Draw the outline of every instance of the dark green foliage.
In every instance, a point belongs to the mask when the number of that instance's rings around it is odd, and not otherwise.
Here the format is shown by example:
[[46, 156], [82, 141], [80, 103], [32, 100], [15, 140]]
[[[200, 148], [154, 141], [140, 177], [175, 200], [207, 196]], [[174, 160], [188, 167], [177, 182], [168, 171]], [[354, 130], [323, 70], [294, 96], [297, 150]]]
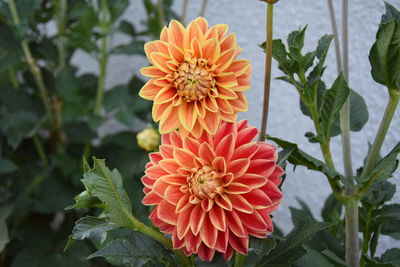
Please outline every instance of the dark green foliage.
[[[125, 179], [117, 178], [116, 183], [128, 185], [128, 193], [135, 202], [131, 208], [139, 213], [142, 220], [147, 223], [149, 210], [140, 203], [143, 194], [140, 179], [145, 163], [148, 159], [147, 152], [140, 149], [136, 143], [136, 132], [141, 130], [134, 122], [144, 125], [151, 123], [151, 104], [139, 98], [138, 92], [145, 82], [132, 75], [129, 82], [113, 88], [107, 88], [102, 110], [98, 115], [93, 112], [99, 83], [99, 75], [92, 73], [83, 73], [79, 66], [74, 66], [71, 61], [73, 55], [79, 48], [95, 59], [102, 58], [100, 38], [105, 37], [111, 39], [113, 34], [125, 34], [127, 43], [116, 48], [108, 41], [106, 51], [109, 58], [116, 54], [144, 55], [143, 48], [144, 40], [149, 40], [149, 33], [159, 31], [159, 26], [141, 27], [146, 33], [138, 33], [135, 29], [139, 26], [119, 19], [130, 2], [126, 0], [108, 1], [108, 15], [105, 22], [98, 7], [102, 1], [86, 1], [66, 0], [66, 9], [63, 16], [61, 7], [62, 1], [15, 0], [16, 6], [21, 22], [19, 26], [14, 25], [7, 1], [0, 1], [0, 196], [0, 266], [110, 266], [102, 258], [86, 260], [100, 242], [108, 243], [105, 233], [115, 229], [116, 225], [90, 215], [78, 221], [74, 229], [74, 222], [85, 213], [98, 216], [98, 209], [105, 207], [103, 196], [91, 195], [85, 191], [75, 198], [76, 203], [72, 205], [73, 197], [82, 191], [82, 156], [86, 150], [87, 156], [91, 154], [108, 157], [110, 166], [119, 167]], [[34, 61], [39, 64], [51, 109], [53, 121], [47, 115], [37, 81], [28, 66], [26, 55], [21, 47], [25, 41]], [[99, 129], [110, 121], [118, 121], [130, 128], [110, 134], [109, 130], [99, 137]], [[73, 238], [91, 240], [76, 243], [63, 253], [67, 238], [73, 228]], [[57, 32], [51, 34], [43, 30], [48, 23], [55, 25]], [[88, 181], [88, 188], [99, 185]], [[101, 31], [105, 26], [108, 30], [103, 36]], [[167, 1], [166, 8], [171, 6], [172, 1]], [[107, 214], [114, 216], [114, 209]], [[131, 73], [138, 72], [133, 68]]]

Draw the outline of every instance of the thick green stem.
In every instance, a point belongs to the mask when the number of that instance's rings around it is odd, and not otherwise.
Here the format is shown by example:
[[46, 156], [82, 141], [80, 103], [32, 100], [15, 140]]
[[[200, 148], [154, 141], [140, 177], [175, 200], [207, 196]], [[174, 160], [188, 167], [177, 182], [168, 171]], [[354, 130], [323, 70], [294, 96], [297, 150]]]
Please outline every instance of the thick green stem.
[[13, 67], [10, 67], [8, 71], [9, 71], [10, 79], [12, 84], [15, 89], [18, 89], [19, 87], [19, 85], [17, 77], [15, 71]]
[[[342, 109], [340, 113], [340, 119], [342, 134], [342, 147], [343, 159], [345, 174], [348, 180], [354, 183], [353, 174], [352, 164], [351, 149], [350, 126], [350, 96], [349, 96]], [[343, 0], [342, 15], [343, 24], [342, 25], [342, 39], [343, 65], [343, 69], [342, 69], [345, 80], [349, 83], [349, 72], [348, 51], [349, 53], [348, 44], [348, 0]]]
[[237, 252], [235, 254], [234, 267], [240, 267], [244, 266], [245, 258], [246, 260], [246, 255], [241, 254]]
[[333, 4], [333, 0], [327, 0], [329, 13], [330, 14], [330, 18], [332, 30], [334, 36], [335, 56], [336, 56], [337, 70], [337, 71], [339, 75], [342, 70], [342, 63], [341, 54], [340, 43], [336, 18], [335, 12]]
[[59, 1], [55, 1], [56, 9], [57, 16], [56, 17], [58, 32], [57, 46], [58, 50], [58, 61], [57, 72], [63, 69], [65, 65], [66, 57], [66, 50], [65, 46], [66, 40], [65, 34], [66, 35], [65, 31], [66, 27], [66, 20], [67, 4], [67, 0], [57, 0]]
[[[359, 225], [358, 210], [359, 198], [355, 197], [351, 197], [345, 204], [345, 223], [346, 245], [346, 265], [350, 267], [359, 267], [359, 240], [358, 236], [359, 232]], [[350, 188], [348, 194], [350, 195], [354, 193], [355, 188]]]
[[[47, 89], [43, 80], [42, 74], [40, 69], [37, 65], [33, 57], [27, 41], [23, 40], [21, 44], [27, 63], [37, 85], [39, 90], [40, 96], [45, 108], [48, 117], [51, 123], [53, 123], [53, 120], [51, 104], [47, 93]], [[17, 27], [20, 25], [20, 21], [17, 9], [14, 0], [8, 0], [8, 4], [14, 25]]]
[[203, 0], [202, 3], [201, 8], [199, 13], [200, 14], [198, 15], [203, 17], [205, 13], [206, 8], [208, 3], [208, 0]]
[[45, 166], [49, 165], [48, 164], [48, 160], [44, 149], [42, 143], [39, 138], [39, 137], [35, 135], [33, 138], [33, 140], [37, 153], [44, 165]]
[[100, 71], [99, 76], [97, 92], [95, 105], [94, 112], [95, 114], [99, 114], [101, 108], [103, 103], [104, 94], [105, 88], [106, 75], [106, 71], [108, 61], [107, 40], [107, 36], [109, 28], [108, 13], [108, 8], [106, 0], [101, 0], [101, 19], [100, 23], [101, 35], [101, 52], [99, 60]]
[[191, 264], [189, 258], [185, 256], [183, 252], [180, 250], [174, 250], [172, 242], [169, 238], [166, 237], [161, 233], [149, 227], [138, 220], [131, 214], [128, 215], [128, 216], [132, 224], [132, 228], [135, 230], [140, 232], [150, 237], [160, 243], [168, 249], [174, 252], [180, 260], [182, 265], [179, 266], [190, 266]]
[[400, 99], [400, 92], [392, 89], [389, 90], [390, 98], [382, 120], [379, 129], [377, 133], [373, 144], [368, 155], [366, 163], [362, 172], [361, 176], [365, 176], [369, 175], [375, 166], [380, 153], [381, 148], [385, 139], [386, 135], [392, 120]]
[[186, 22], [187, 12], [188, 4], [189, 0], [183, 0], [182, 9], [181, 18], [181, 22], [184, 26]]
[[160, 30], [164, 27], [165, 17], [164, 8], [164, 4], [163, 0], [158, 0], [157, 2], [157, 6], [158, 10], [159, 20]]
[[371, 214], [372, 210], [371, 208], [367, 208], [367, 212], [365, 220], [366, 222], [365, 229], [363, 235], [363, 242], [362, 251], [362, 255], [367, 255], [369, 247], [371, 234], [370, 224], [371, 218]]
[[265, 137], [267, 128], [268, 117], [269, 105], [270, 94], [271, 76], [272, 52], [273, 30], [273, 9], [274, 3], [268, 3], [267, 6], [267, 15], [266, 13], [267, 18], [266, 41], [266, 46], [265, 69], [264, 90], [263, 107], [260, 133], [259, 137], [259, 141], [265, 141]]

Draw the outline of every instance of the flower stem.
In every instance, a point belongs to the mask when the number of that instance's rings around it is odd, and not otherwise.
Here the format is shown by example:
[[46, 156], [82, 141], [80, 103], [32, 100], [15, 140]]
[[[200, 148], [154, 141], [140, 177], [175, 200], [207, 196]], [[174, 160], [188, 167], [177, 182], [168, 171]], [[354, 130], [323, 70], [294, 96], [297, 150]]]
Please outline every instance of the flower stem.
[[[52, 110], [49, 98], [47, 92], [48, 91], [45, 85], [40, 68], [38, 66], [35, 61], [33, 57], [30, 49], [26, 40], [22, 40], [21, 43], [22, 48], [27, 61], [28, 66], [31, 72], [38, 87], [41, 99], [43, 103], [48, 117], [52, 125], [53, 122]], [[14, 0], [8, 0], [8, 4], [14, 25], [17, 27], [20, 25], [20, 20], [16, 6]]]
[[246, 255], [241, 254], [237, 252], [236, 251], [235, 256], [234, 267], [240, 267], [244, 266], [245, 258], [246, 260]]
[[378, 131], [376, 135], [375, 139], [368, 156], [363, 170], [361, 176], [364, 177], [370, 174], [374, 167], [379, 156], [380, 151], [386, 136], [387, 132], [392, 120], [400, 99], [400, 92], [390, 89], [389, 92], [390, 96], [389, 101], [382, 120]]
[[131, 214], [128, 214], [129, 220], [131, 221], [133, 229], [146, 235], [157, 241], [168, 249], [174, 252], [180, 260], [182, 265], [180, 266], [191, 266], [189, 258], [185, 256], [181, 250], [174, 250], [172, 242], [169, 238], [166, 237], [161, 233], [144, 224], [137, 219]]
[[273, 29], [273, 3], [267, 2], [267, 19], [266, 42], [266, 49], [265, 68], [264, 91], [263, 107], [261, 124], [261, 128], [259, 137], [259, 141], [265, 141], [265, 136], [267, 128], [268, 115], [269, 107], [270, 89], [271, 81], [271, 75], [272, 53]]
[[[359, 241], [358, 237], [359, 231], [359, 227], [358, 208], [359, 198], [352, 197], [345, 203], [345, 223], [346, 245], [346, 265], [350, 267], [359, 267]], [[353, 189], [352, 187], [348, 193], [349, 195], [353, 194]]]
[[9, 71], [10, 79], [12, 84], [15, 89], [18, 89], [19, 87], [19, 85], [17, 77], [15, 71], [13, 67], [10, 67], [8, 71]]
[[60, 1], [55, 1], [56, 9], [57, 12], [56, 19], [58, 31], [57, 46], [59, 58], [58, 56], [58, 65], [56, 71], [58, 72], [64, 68], [65, 64], [66, 56], [65, 39], [66, 19], [67, 5], [67, 1], [65, 0], [58, 0]]
[[35, 135], [33, 138], [33, 141], [37, 152], [40, 158], [44, 165], [45, 166], [49, 165], [48, 164], [48, 160], [45, 151], [41, 142], [38, 136]]
[[185, 24], [187, 15], [187, 11], [188, 5], [189, 0], [183, 0], [182, 10], [181, 17], [181, 22], [184, 26]]
[[107, 45], [107, 37], [109, 26], [109, 22], [107, 17], [108, 15], [108, 8], [106, 0], [101, 0], [101, 18], [100, 22], [101, 36], [101, 54], [99, 60], [100, 70], [98, 84], [94, 114], [98, 115], [102, 106], [105, 88], [106, 74], [106, 69], [108, 60]]
[[200, 14], [198, 15], [203, 17], [205, 13], [206, 8], [208, 3], [208, 0], [203, 0], [202, 3], [201, 8], [199, 13]]
[[163, 0], [158, 0], [157, 3], [158, 12], [159, 18], [159, 23], [160, 29], [161, 31], [164, 26], [165, 19], [164, 6]]
[[338, 31], [335, 12], [332, 0], [327, 0], [332, 30], [334, 37], [335, 54], [336, 58], [337, 68], [338, 75], [342, 70], [342, 66], [341, 53], [339, 36]]
[[[351, 149], [350, 128], [350, 96], [349, 96], [342, 109], [340, 113], [340, 119], [342, 134], [342, 149], [345, 175], [348, 179], [350, 181], [354, 183], [352, 165]], [[343, 24], [342, 25], [342, 31], [343, 39], [342, 37], [343, 67], [343, 74], [345, 79], [348, 84], [349, 82], [349, 76], [348, 47], [348, 0], [343, 0], [342, 15]]]

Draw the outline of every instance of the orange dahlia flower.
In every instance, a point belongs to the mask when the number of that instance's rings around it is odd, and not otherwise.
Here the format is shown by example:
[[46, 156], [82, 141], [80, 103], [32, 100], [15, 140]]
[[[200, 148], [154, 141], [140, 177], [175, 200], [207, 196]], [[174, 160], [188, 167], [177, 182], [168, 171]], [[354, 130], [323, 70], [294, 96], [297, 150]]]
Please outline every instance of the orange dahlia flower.
[[152, 66], [140, 69], [143, 75], [151, 78], [144, 86], [139, 93], [142, 98], [154, 101], [152, 113], [153, 118], [156, 122], [160, 121], [160, 133], [165, 134], [178, 128], [182, 133], [189, 132], [196, 137], [201, 136], [203, 129], [214, 135], [221, 121], [235, 122], [238, 112], [247, 111], [247, 102], [243, 92], [249, 89], [249, 83], [251, 68], [249, 61], [245, 60], [236, 60], [242, 49], [236, 44], [236, 38], [234, 34], [227, 35], [228, 26], [224, 24], [215, 25], [209, 28], [206, 20], [201, 17], [193, 21], [185, 29], [179, 22], [174, 20], [170, 22], [169, 27], [162, 30], [160, 40], [150, 42], [145, 45], [145, 52]]
[[248, 126], [246, 121], [231, 123], [223, 122], [214, 136], [205, 132], [197, 141], [190, 135], [183, 136], [176, 131], [163, 135], [159, 153], [150, 153], [150, 161], [146, 166], [145, 174], [142, 179], [145, 195], [142, 204], [155, 206], [150, 216], [152, 223], [165, 233], [172, 235], [173, 244], [175, 249], [182, 249], [188, 255], [196, 252], [202, 260], [211, 261], [216, 251], [223, 253], [226, 260], [230, 259], [234, 250], [246, 255], [248, 251], [249, 235], [262, 238], [274, 230], [269, 214], [279, 206], [282, 194], [278, 187], [284, 170], [276, 164], [277, 156], [275, 147], [266, 143], [252, 141], [258, 133], [256, 128]]

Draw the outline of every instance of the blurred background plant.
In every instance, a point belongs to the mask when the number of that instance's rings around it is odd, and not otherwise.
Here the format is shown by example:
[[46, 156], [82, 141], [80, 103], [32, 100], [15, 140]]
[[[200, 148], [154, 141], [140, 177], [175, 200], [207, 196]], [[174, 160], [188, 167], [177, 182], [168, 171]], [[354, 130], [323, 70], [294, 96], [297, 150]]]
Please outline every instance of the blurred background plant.
[[[107, 64], [114, 55], [144, 56], [143, 43], [157, 36], [165, 22], [177, 16], [171, 9], [172, 0], [160, 1], [143, 0], [147, 14], [140, 31], [131, 23], [120, 18], [129, 4], [129, 0], [100, 0], [96, 1], [74, 0], [0, 0], [0, 208], [0, 266], [102, 266], [107, 264], [100, 260], [87, 261], [86, 257], [94, 251], [94, 245], [88, 242], [81, 242], [63, 254], [63, 250], [75, 221], [90, 210], [64, 211], [65, 207], [72, 203], [73, 197], [81, 191], [82, 154], [107, 158], [110, 166], [118, 168], [125, 178], [124, 183], [134, 204], [134, 210], [147, 219], [141, 204], [142, 194], [140, 180], [148, 156], [146, 151], [138, 147], [135, 133], [151, 122], [151, 103], [139, 99], [138, 92], [143, 84], [143, 80], [133, 75], [127, 82], [106, 89]], [[98, 62], [98, 68], [86, 73], [71, 62], [76, 51], [87, 54]], [[126, 35], [127, 43], [116, 46], [112, 43], [114, 35]], [[122, 127], [110, 130], [112, 121], [117, 121]]]

